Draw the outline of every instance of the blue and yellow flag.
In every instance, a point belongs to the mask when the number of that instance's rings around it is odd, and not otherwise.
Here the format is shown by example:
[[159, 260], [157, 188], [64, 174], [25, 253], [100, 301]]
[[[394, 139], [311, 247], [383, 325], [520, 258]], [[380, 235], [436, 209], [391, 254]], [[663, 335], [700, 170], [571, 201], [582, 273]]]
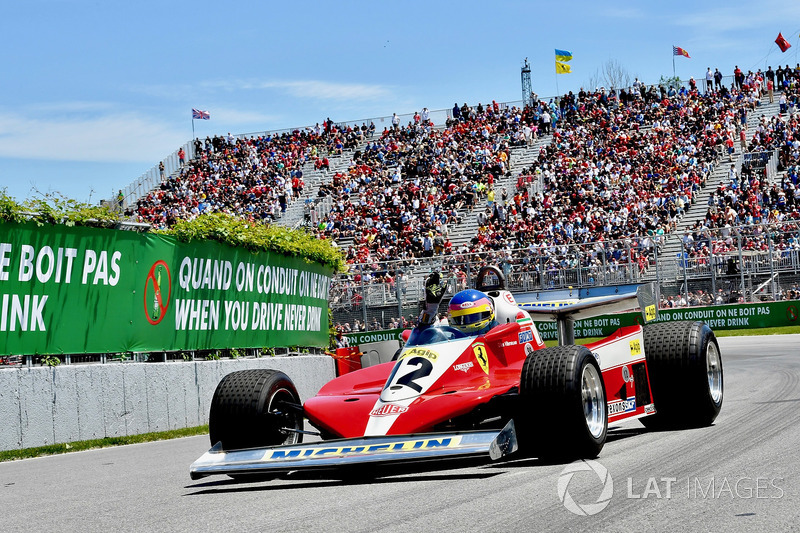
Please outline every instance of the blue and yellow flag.
[[568, 51], [563, 50], [555, 49], [555, 59], [558, 61], [566, 62], [570, 61], [573, 57], [572, 53]]
[[562, 74], [571, 73], [571, 66], [565, 63], [563, 63], [556, 61], [555, 65], [556, 67], [556, 74]]

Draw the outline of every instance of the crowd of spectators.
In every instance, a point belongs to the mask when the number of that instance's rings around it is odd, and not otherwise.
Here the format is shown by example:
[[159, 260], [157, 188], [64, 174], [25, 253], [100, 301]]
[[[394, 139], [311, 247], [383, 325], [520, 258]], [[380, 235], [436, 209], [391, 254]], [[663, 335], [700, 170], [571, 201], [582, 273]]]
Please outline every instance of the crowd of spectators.
[[354, 154], [348, 171], [335, 173], [330, 182], [320, 187], [319, 197], [330, 197], [332, 208], [318, 224], [318, 234], [344, 242], [352, 242], [345, 252], [350, 263], [365, 263], [448, 254], [452, 249], [448, 229], [458, 223], [484, 199], [496, 179], [509, 173], [510, 146], [536, 134], [528, 127], [524, 134], [520, 122], [520, 110], [514, 107], [501, 110], [497, 103], [483, 107], [456, 106], [444, 127], [436, 128], [427, 115], [427, 109], [415, 114], [412, 121], [402, 126], [396, 122]]
[[[652, 262], [652, 251], [677, 224], [715, 167], [743, 148], [748, 118], [757, 115], [759, 96], [774, 88], [785, 115], [760, 119], [748, 151], [779, 150], [780, 183], [767, 183], [759, 168], [732, 169], [730, 176], [710, 197], [707, 217], [684, 236], [688, 255], [701, 256], [733, 249], [729, 228], [739, 224], [779, 223], [800, 217], [800, 122], [794, 113], [800, 94], [799, 67], [743, 73], [737, 68], [732, 86], [726, 87], [714, 72], [707, 87], [646, 86], [637, 80], [631, 88], [583, 90], [547, 101], [536, 96], [527, 107], [455, 104], [445, 124], [433, 125], [426, 107], [404, 125], [395, 114], [389, 126], [379, 133], [373, 124], [339, 128], [330, 119], [305, 130], [246, 138], [229, 135], [195, 140], [195, 157], [187, 161], [181, 156], [181, 170], [139, 201], [132, 211], [141, 220], [162, 228], [206, 212], [227, 212], [254, 220], [275, 221], [290, 203], [314, 195], [332, 206], [315, 227], [318, 234], [341, 243], [348, 262], [368, 265], [369, 278], [354, 282], [390, 283], [423, 258], [442, 257], [441, 265], [466, 285], [461, 259], [470, 254], [519, 272], [545, 272], [581, 268], [591, 272], [626, 268], [644, 272]], [[330, 159], [348, 151], [348, 170], [329, 173], [317, 191], [305, 191], [304, 169], [330, 170]], [[536, 160], [524, 168], [511, 168], [511, 148], [529, 146], [545, 135]], [[450, 229], [466, 220], [477, 223], [477, 231], [468, 241], [453, 245]], [[703, 234], [718, 229], [721, 236], [705, 251]], [[762, 247], [765, 239], [754, 230], [752, 247]], [[793, 239], [786, 238], [785, 247], [797, 247]]]
[[[485, 109], [456, 106], [445, 130], [475, 120], [492, 120], [498, 115], [507, 119], [503, 147], [528, 144], [538, 135], [551, 131], [552, 141], [541, 149], [537, 162], [518, 173], [516, 191], [496, 190], [490, 182], [502, 175], [491, 172], [464, 179], [476, 193], [447, 216], [476, 216], [479, 230], [472, 240], [459, 246], [446, 245], [441, 250], [425, 244], [425, 229], [435, 229], [435, 219], [423, 219], [423, 227], [411, 225], [370, 224], [370, 211], [361, 211], [368, 232], [359, 232], [358, 225], [348, 228], [356, 239], [348, 251], [348, 261], [386, 270], [385, 259], [402, 259], [398, 267], [413, 264], [414, 258], [443, 253], [442, 267], [465, 279], [461, 259], [471, 253], [479, 253], [478, 262], [507, 265], [517, 271], [558, 272], [581, 267], [590, 280], [602, 270], [645, 270], [651, 264], [652, 250], [666, 233], [673, 231], [716, 165], [732, 161], [735, 150], [742, 150], [748, 114], [758, 110], [763, 81], [751, 73], [729, 88], [719, 84], [703, 94], [696, 90], [637, 86], [629, 90], [603, 90], [566, 95], [557, 101], [539, 101], [524, 109], [501, 110], [484, 118]], [[406, 203], [413, 195], [388, 202], [406, 183], [403, 173], [394, 173], [392, 181], [383, 181], [383, 208], [391, 214], [393, 205], [400, 207], [396, 213], [412, 212]], [[372, 207], [368, 182], [355, 189], [361, 204]], [[426, 179], [441, 187], [450, 185], [432, 172]], [[395, 247], [386, 250], [376, 234], [387, 235]], [[422, 191], [425, 183], [417, 172], [412, 185]], [[401, 234], [408, 227], [408, 240], [395, 240], [393, 233]], [[796, 164], [785, 179], [797, 181]], [[776, 191], [769, 204], [781, 202], [782, 195]], [[430, 215], [438, 212], [437, 205], [428, 206]], [[794, 82], [783, 79], [787, 88], [794, 87]], [[347, 215], [359, 214], [357, 205]], [[798, 143], [792, 147], [796, 161]], [[427, 198], [435, 205], [437, 196]]]
[[[319, 225], [319, 234], [347, 242], [347, 261], [382, 268], [386, 260], [397, 260], [406, 265], [418, 258], [440, 255], [457, 257], [472, 253], [486, 254], [487, 260], [496, 260], [512, 249], [525, 250], [516, 269], [540, 271], [578, 267], [615, 269], [632, 264], [641, 272], [650, 265], [652, 249], [676, 224], [725, 152], [738, 136], [758, 99], [755, 87], [724, 88], [704, 94], [684, 88], [646, 87], [639, 84], [629, 89], [584, 91], [547, 102], [539, 100], [523, 109], [497, 106], [455, 106], [443, 130], [434, 128], [423, 119], [389, 129], [355, 156], [348, 174], [338, 174], [319, 193], [333, 197], [333, 209]], [[550, 142], [541, 148], [537, 161], [517, 173], [516, 189], [496, 188], [496, 181], [509, 174], [510, 147], [531, 144], [541, 134], [550, 134]], [[448, 239], [448, 229], [466, 217], [476, 217], [478, 229], [472, 239], [455, 247]], [[588, 253], [576, 253], [575, 246], [580, 244]]]
[[[738, 170], [732, 165], [726, 177], [709, 198], [706, 216], [687, 230], [682, 239], [688, 256], [697, 264], [713, 263], [719, 273], [727, 269], [726, 257], [737, 256], [740, 245], [745, 254], [744, 259], [750, 261], [752, 257], [772, 252], [774, 261], [800, 251], [800, 244], [797, 234], [800, 217], [800, 123], [795, 111], [800, 92], [800, 69], [792, 69], [787, 66], [776, 73], [769, 70], [763, 75], [768, 84], [774, 79], [779, 90], [780, 115], [768, 117], [763, 113], [758, 117], [755, 131], [747, 147], [748, 152], [756, 156], [764, 154], [763, 158], [753, 157]], [[777, 150], [777, 179], [768, 180], [768, 158]], [[744, 83], [759, 85], [760, 72], [746, 76]]]
[[204, 141], [194, 139], [195, 157], [182, 164], [177, 174], [171, 177], [163, 176], [160, 187], [139, 200], [129, 213], [157, 228], [168, 227], [183, 219], [192, 219], [202, 213], [222, 212], [243, 217], [250, 220], [271, 222], [279, 218], [293, 201], [300, 200], [304, 195], [305, 183], [303, 169], [306, 163], [319, 167], [328, 165], [328, 157], [358, 145], [371, 131], [369, 126], [339, 128], [329, 119], [312, 128], [256, 137], [242, 138], [231, 135], [208, 137]]
[[715, 292], [700, 289], [672, 296], [662, 296], [659, 305], [659, 309], [666, 309], [728, 304], [733, 303], [742, 303], [754, 301], [775, 301], [800, 300], [800, 284], [794, 283], [786, 287], [782, 286], [777, 286], [775, 294], [768, 294], [766, 288], [761, 289], [753, 298], [747, 299], [741, 292], [737, 284], [730, 284], [724, 288], [717, 288]]

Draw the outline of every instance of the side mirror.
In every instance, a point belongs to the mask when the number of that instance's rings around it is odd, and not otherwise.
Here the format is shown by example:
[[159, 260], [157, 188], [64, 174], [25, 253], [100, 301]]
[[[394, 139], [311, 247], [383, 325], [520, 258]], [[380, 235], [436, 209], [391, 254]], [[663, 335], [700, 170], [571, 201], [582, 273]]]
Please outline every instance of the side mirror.
[[521, 328], [520, 324], [516, 322], [512, 322], [500, 325], [499, 325], [490, 330], [484, 337], [486, 342], [490, 343], [499, 341], [508, 336], [518, 333]]
[[401, 336], [404, 342], [407, 342], [409, 338], [412, 331], [411, 329], [406, 329], [402, 332]]

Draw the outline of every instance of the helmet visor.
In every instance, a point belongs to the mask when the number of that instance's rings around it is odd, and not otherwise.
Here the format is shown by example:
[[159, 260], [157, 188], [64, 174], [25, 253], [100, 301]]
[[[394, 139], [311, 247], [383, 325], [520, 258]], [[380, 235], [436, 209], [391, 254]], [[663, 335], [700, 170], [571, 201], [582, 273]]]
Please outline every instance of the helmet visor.
[[474, 312], [457, 316], [452, 316], [447, 320], [457, 326], [469, 326], [491, 318], [492, 314], [491, 310], [483, 310], [485, 311]]

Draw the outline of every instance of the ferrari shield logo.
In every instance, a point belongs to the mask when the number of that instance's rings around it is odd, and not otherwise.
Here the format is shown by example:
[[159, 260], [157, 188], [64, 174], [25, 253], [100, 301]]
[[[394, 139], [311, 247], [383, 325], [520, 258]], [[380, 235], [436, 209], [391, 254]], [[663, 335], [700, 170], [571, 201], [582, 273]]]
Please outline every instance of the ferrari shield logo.
[[484, 344], [480, 342], [473, 344], [473, 351], [477, 361], [484, 372], [488, 375], [489, 371], [489, 365], [487, 351]]

